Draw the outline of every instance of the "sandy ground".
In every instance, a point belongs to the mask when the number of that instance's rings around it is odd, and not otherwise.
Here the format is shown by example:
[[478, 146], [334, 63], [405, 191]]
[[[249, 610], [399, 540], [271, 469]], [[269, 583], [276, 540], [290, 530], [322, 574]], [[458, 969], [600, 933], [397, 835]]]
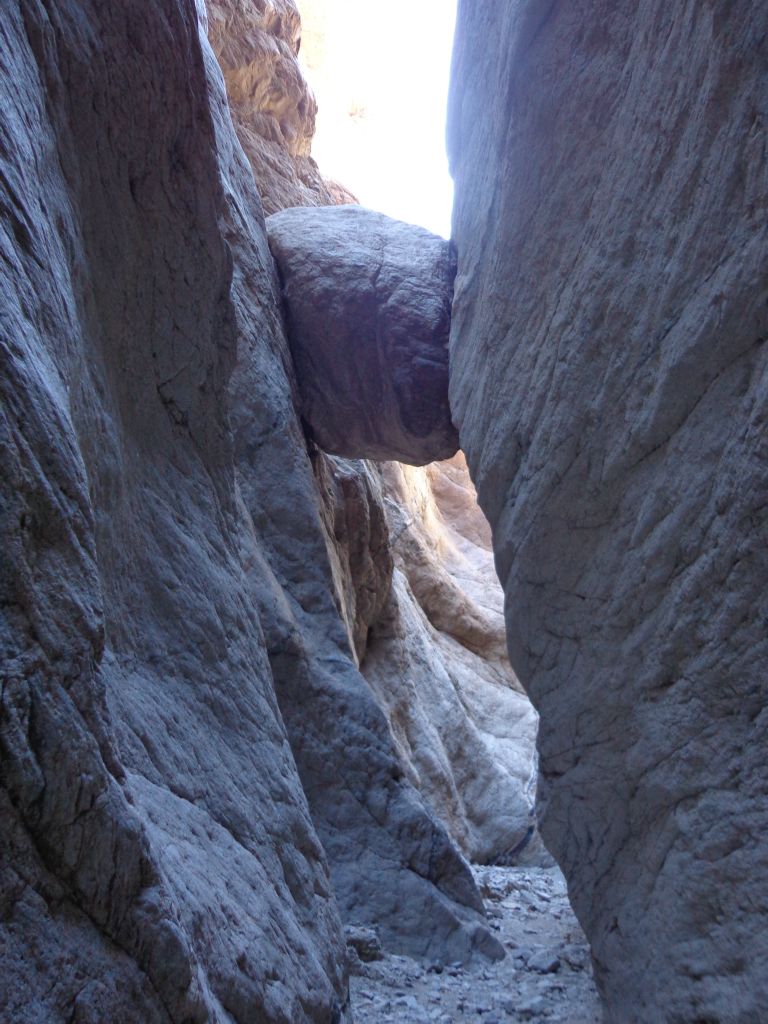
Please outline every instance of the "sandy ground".
[[465, 968], [457, 964], [442, 968], [430, 967], [407, 958], [383, 954], [383, 958], [364, 963], [355, 957], [351, 982], [352, 1006], [356, 1024], [448, 1024], [467, 1021], [489, 1024], [541, 1021], [550, 1024], [600, 1024], [602, 1019], [593, 980], [586, 940], [568, 903], [564, 878], [557, 868], [518, 868], [476, 867], [476, 874], [492, 926], [508, 953], [504, 960], [496, 964], [480, 964]]

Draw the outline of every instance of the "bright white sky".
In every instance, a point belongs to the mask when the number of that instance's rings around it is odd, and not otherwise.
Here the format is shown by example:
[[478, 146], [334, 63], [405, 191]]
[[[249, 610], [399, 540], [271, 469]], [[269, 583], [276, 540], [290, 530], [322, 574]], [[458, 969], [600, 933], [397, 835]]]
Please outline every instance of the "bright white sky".
[[298, 0], [303, 22], [301, 61], [318, 100], [319, 112], [313, 154], [323, 174], [347, 186], [363, 204], [397, 218], [422, 225], [448, 238], [454, 185], [449, 177], [445, 152], [445, 117], [456, 0], [303, 0]]

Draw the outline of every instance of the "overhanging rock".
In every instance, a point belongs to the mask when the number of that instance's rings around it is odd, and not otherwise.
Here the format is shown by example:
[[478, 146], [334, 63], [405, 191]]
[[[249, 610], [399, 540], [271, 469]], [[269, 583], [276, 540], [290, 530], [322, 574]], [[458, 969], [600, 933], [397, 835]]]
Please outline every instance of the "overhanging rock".
[[326, 451], [343, 457], [399, 461], [419, 465], [450, 457], [459, 449], [458, 434], [451, 420], [448, 398], [448, 343], [455, 263], [450, 243], [419, 227], [400, 222], [360, 206], [290, 209], [267, 218], [270, 245], [282, 278], [289, 338], [298, 381], [302, 417], [317, 444]]

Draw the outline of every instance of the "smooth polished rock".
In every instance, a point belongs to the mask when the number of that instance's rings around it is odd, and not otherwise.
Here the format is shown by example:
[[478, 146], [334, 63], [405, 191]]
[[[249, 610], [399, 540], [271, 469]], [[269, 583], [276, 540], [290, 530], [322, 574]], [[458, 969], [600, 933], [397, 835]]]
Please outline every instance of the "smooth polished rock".
[[449, 141], [456, 188], [453, 235], [460, 255], [451, 339], [451, 403], [482, 505], [492, 524], [497, 567], [505, 589], [511, 662], [540, 712], [542, 832], [568, 879], [574, 906], [591, 943], [608, 1017], [615, 1024], [716, 1020], [739, 1024], [768, 1019], [768, 764], [764, 755], [768, 738], [768, 451], [768, 273], [766, 125], [768, 106], [768, 8], [766, 4], [652, 0], [572, 4], [484, 0], [460, 5], [450, 109]]
[[387, 464], [381, 470], [396, 569], [392, 590], [383, 612], [369, 630], [362, 670], [387, 713], [403, 766], [472, 863], [499, 863], [535, 855], [538, 838], [533, 806], [536, 780], [537, 715], [515, 677], [506, 655], [502, 591], [494, 570], [488, 526], [480, 509], [461, 453], [452, 460], [424, 468]]
[[448, 337], [455, 265], [451, 244], [423, 229], [356, 205], [327, 208], [286, 210], [267, 219], [267, 230], [282, 282], [288, 334], [298, 383], [300, 411], [311, 437], [325, 452], [346, 457], [392, 460], [418, 465], [452, 456], [458, 448], [458, 435], [452, 423], [448, 400]]

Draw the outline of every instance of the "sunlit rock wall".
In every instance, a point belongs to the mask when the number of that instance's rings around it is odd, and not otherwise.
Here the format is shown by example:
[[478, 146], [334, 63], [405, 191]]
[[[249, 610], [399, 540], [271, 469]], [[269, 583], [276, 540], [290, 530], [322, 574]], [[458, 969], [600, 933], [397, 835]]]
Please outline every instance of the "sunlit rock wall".
[[298, 63], [301, 40], [301, 19], [294, 0], [207, 0], [209, 39], [224, 75], [232, 117], [240, 141], [251, 165], [266, 214], [291, 206], [312, 206], [354, 201], [354, 197], [345, 189], [322, 176], [310, 155], [318, 105]]
[[684, 2], [552, 3], [460, 2], [449, 132], [457, 190], [454, 224], [459, 263], [453, 316], [451, 398], [463, 445], [493, 530], [496, 561], [505, 590], [512, 664], [541, 714], [542, 830], [568, 877], [572, 901], [594, 949], [599, 984], [614, 1024], [705, 1021], [752, 1022], [768, 1018], [768, 806], [767, 731], [768, 598], [766, 400], [768, 389], [768, 273], [766, 123], [768, 108], [768, 8], [762, 3]]
[[494, 569], [489, 527], [479, 509], [462, 454], [422, 469], [390, 463], [382, 468], [385, 500], [396, 566], [388, 607], [369, 632], [363, 671], [387, 712], [401, 757], [413, 781], [447, 825], [469, 859], [478, 862], [517, 862], [542, 855], [534, 817], [536, 714], [512, 673], [506, 654], [501, 588]]

